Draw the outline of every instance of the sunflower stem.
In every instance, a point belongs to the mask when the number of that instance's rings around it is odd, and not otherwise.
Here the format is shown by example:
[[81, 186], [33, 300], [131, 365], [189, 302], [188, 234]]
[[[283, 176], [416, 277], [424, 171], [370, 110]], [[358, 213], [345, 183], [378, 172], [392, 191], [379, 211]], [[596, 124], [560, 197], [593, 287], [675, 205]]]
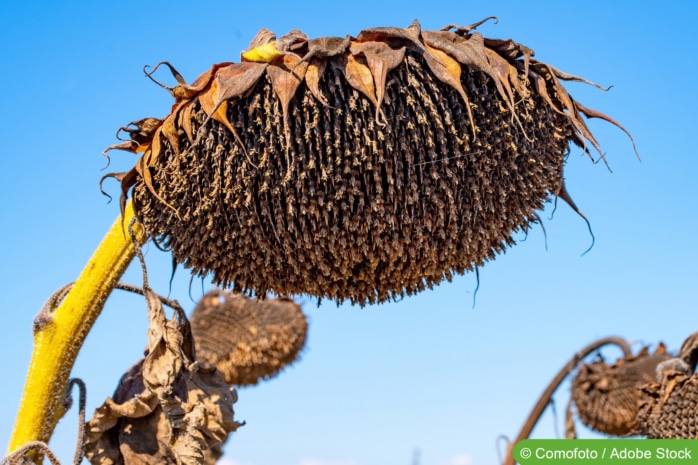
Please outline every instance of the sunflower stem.
[[[48, 443], [56, 425], [65, 412], [64, 401], [68, 380], [77, 355], [89, 331], [102, 310], [107, 298], [135, 255], [135, 244], [125, 229], [134, 216], [132, 205], [129, 201], [124, 213], [123, 222], [120, 216], [113, 224], [63, 301], [47, 318], [36, 319], [34, 326], [34, 348], [15, 424], [8, 448], [8, 454], [33, 441]], [[134, 228], [136, 239], [141, 245], [144, 239], [143, 228]], [[27, 454], [34, 459], [38, 459], [38, 454]]]

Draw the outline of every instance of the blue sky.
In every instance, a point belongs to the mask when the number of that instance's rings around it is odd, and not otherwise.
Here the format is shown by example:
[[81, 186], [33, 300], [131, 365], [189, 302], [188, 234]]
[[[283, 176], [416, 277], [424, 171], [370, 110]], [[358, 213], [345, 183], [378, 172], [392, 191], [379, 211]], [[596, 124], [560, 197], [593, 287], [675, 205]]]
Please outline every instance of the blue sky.
[[[0, 444], [8, 442], [32, 348], [31, 325], [33, 316], [52, 292], [75, 278], [119, 212], [117, 202], [108, 204], [97, 188], [105, 162], [100, 152], [114, 141], [115, 129], [138, 118], [167, 115], [172, 97], [143, 76], [142, 68], [168, 59], [189, 82], [216, 62], [235, 61], [263, 26], [281, 35], [297, 27], [312, 37], [352, 34], [371, 26], [407, 26], [417, 17], [425, 29], [437, 29], [449, 23], [469, 24], [495, 14], [500, 24], [487, 23], [479, 29], [486, 37], [514, 39], [534, 49], [538, 59], [606, 86], [614, 86], [608, 93], [576, 83], [567, 87], [576, 99], [619, 120], [634, 136], [642, 159], [639, 163], [625, 134], [606, 122], [589, 123], [607, 155], [613, 173], [573, 149], [566, 170], [567, 188], [592, 224], [597, 244], [582, 258], [591, 241], [583, 221], [562, 202], [550, 220], [551, 206], [544, 212], [548, 251], [540, 228], [482, 269], [476, 307], [472, 308], [475, 277], [470, 274], [403, 301], [364, 309], [300, 299], [310, 319], [309, 341], [300, 361], [273, 380], [240, 391], [236, 417], [247, 422], [225, 446], [227, 465], [383, 465], [411, 463], [414, 449], [420, 448], [423, 465], [484, 465], [498, 462], [495, 444], [498, 435], [515, 436], [541, 391], [574, 352], [596, 338], [617, 334], [636, 344], [664, 342], [674, 351], [698, 327], [691, 322], [697, 306], [698, 163], [694, 138], [698, 131], [695, 51], [691, 45], [698, 12], [694, 2], [516, 2], [512, 1], [346, 2], [123, 2], [19, 2], [4, 6], [0, 22], [2, 110], [0, 114], [0, 208], [3, 266], [0, 270], [0, 359], [5, 380], [0, 387]], [[88, 384], [88, 415], [111, 394], [121, 373], [139, 358], [146, 343], [147, 313], [142, 299], [116, 291], [84, 345], [73, 372]], [[167, 294], [170, 269], [170, 256], [149, 246], [146, 257], [153, 289]], [[72, 457], [77, 414], [71, 411], [58, 427], [52, 445], [65, 462]], [[191, 311], [188, 272], [179, 269], [171, 295]], [[555, 437], [555, 419], [548, 411], [533, 436]], [[114, 153], [110, 170], [130, 169], [136, 158], [129, 153]], [[564, 384], [556, 398], [560, 425], [570, 385]], [[133, 265], [123, 280], [139, 284], [139, 270]], [[190, 289], [195, 299], [202, 295], [199, 282]]]

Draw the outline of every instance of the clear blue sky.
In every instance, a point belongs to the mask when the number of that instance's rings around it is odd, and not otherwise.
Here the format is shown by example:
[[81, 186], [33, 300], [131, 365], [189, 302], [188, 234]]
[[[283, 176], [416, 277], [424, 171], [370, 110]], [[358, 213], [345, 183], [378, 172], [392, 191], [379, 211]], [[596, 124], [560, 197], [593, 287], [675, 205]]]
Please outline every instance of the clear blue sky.
[[[576, 84], [568, 86], [576, 99], [617, 119], [634, 135], [643, 161], [639, 163], [626, 136], [611, 125], [595, 121], [590, 124], [607, 155], [613, 173], [573, 150], [566, 171], [568, 190], [592, 223], [597, 243], [591, 252], [580, 258], [591, 242], [584, 222], [562, 203], [552, 220], [546, 220], [548, 251], [540, 228], [482, 270], [476, 308], [471, 308], [476, 277], [468, 275], [401, 302], [361, 308], [303, 301], [310, 320], [309, 340], [301, 361], [274, 380], [240, 391], [236, 419], [248, 421], [225, 446], [227, 465], [408, 465], [417, 447], [424, 465], [481, 465], [497, 463], [495, 440], [500, 433], [514, 437], [542, 389], [574, 352], [596, 338], [616, 334], [641, 344], [665, 341], [674, 351], [698, 325], [693, 323], [697, 308], [698, 160], [694, 138], [698, 133], [697, 61], [693, 45], [698, 9], [695, 2], [519, 1], [484, 1], [220, 2], [124, 2], [17, 2], [3, 6], [0, 24], [2, 110], [0, 114], [0, 209], [3, 265], [0, 269], [0, 360], [4, 380], [0, 386], [0, 444], [7, 444], [30, 357], [32, 318], [53, 291], [76, 277], [118, 213], [118, 202], [108, 204], [97, 188], [105, 161], [100, 152], [114, 141], [117, 127], [146, 116], [164, 117], [171, 104], [170, 96], [143, 76], [142, 67], [168, 59], [190, 81], [217, 62], [234, 61], [262, 26], [281, 35], [296, 27], [312, 37], [352, 34], [371, 26], [407, 26], [417, 17], [425, 29], [436, 29], [450, 23], [468, 24], [494, 14], [501, 20], [479, 28], [486, 37], [512, 38], [536, 50], [536, 58], [614, 89], [607, 92]], [[118, 292], [111, 298], [83, 348], [73, 373], [88, 382], [88, 415], [111, 394], [121, 373], [139, 358], [146, 343], [146, 307], [141, 299]], [[154, 290], [167, 294], [170, 257], [151, 246], [146, 257]], [[63, 461], [71, 460], [77, 414], [71, 411], [59, 425], [52, 444]], [[171, 295], [192, 310], [187, 271], [179, 270]], [[113, 153], [111, 170], [130, 169], [136, 158], [129, 153]], [[533, 436], [555, 437], [554, 417], [548, 412]], [[564, 384], [556, 399], [561, 418], [570, 385]], [[139, 284], [139, 271], [133, 266], [123, 280]], [[197, 282], [191, 293], [198, 299], [202, 286]], [[117, 194], [115, 182], [106, 186]]]

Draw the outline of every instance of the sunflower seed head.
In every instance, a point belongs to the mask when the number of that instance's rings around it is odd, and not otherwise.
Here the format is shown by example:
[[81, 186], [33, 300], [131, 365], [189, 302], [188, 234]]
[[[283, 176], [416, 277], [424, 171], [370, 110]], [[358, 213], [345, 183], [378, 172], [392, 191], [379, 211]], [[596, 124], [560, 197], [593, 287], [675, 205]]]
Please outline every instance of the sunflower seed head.
[[407, 29], [379, 28], [364, 31], [355, 39], [308, 42], [297, 31], [287, 40], [265, 35], [255, 45], [277, 47], [244, 56], [271, 57], [270, 62], [218, 65], [181, 91], [172, 113], [163, 119], [146, 152], [122, 183], [124, 193], [133, 187], [134, 206], [147, 231], [160, 244], [171, 249], [175, 260], [202, 276], [212, 272], [215, 283], [241, 293], [262, 296], [271, 291], [279, 295], [305, 294], [363, 305], [414, 294], [484, 264], [513, 244], [513, 233], [527, 230], [548, 198], [561, 189], [563, 165], [571, 143], [595, 142], [553, 68], [530, 59], [533, 51], [513, 42], [484, 39], [470, 27], [449, 31], [421, 31], [417, 22]]

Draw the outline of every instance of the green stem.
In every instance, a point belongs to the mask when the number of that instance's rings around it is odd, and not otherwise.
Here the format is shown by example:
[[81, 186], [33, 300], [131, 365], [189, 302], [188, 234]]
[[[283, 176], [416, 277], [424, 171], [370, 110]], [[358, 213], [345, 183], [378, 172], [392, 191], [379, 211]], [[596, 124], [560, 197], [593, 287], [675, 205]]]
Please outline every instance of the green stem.
[[[44, 321], [36, 322], [34, 330], [34, 349], [18, 413], [8, 448], [10, 453], [30, 442], [37, 441], [48, 443], [58, 421], [65, 412], [63, 405], [68, 380], [77, 355], [87, 335], [102, 309], [107, 298], [135, 255], [135, 244], [123, 227], [129, 224], [133, 217], [133, 206], [129, 203], [124, 213], [124, 218], [119, 217], [114, 223], [58, 308]], [[137, 227], [137, 241], [142, 242], [144, 236], [141, 229]]]

